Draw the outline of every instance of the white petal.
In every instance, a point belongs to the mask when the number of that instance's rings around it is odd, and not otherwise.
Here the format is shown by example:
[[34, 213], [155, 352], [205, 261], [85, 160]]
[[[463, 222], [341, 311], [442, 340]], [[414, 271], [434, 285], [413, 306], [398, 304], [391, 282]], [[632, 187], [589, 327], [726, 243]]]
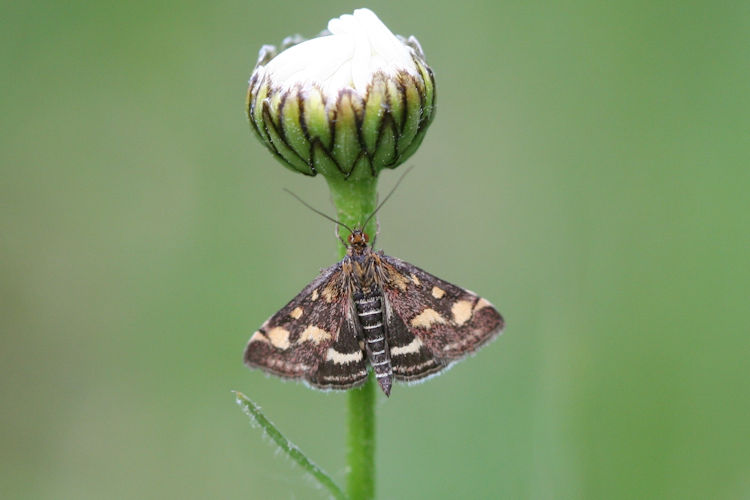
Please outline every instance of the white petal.
[[354, 12], [329, 21], [328, 28], [331, 34], [312, 39], [290, 47], [274, 58], [266, 66], [266, 72], [272, 84], [283, 88], [320, 86], [326, 95], [336, 95], [341, 88], [352, 88], [363, 95], [374, 74], [379, 71], [391, 76], [403, 71], [419, 76], [418, 71], [412, 59], [413, 49], [401, 42], [379, 19], [373, 12], [367, 9], [359, 9]]

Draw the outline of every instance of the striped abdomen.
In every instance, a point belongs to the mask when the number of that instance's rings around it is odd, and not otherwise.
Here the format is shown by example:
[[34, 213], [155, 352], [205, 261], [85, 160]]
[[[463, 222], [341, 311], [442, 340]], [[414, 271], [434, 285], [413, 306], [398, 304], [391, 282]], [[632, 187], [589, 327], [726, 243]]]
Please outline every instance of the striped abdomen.
[[359, 322], [364, 340], [367, 357], [372, 367], [379, 385], [386, 395], [389, 395], [392, 383], [392, 370], [385, 333], [383, 297], [379, 291], [373, 291], [367, 294], [359, 293], [355, 294], [354, 301]]

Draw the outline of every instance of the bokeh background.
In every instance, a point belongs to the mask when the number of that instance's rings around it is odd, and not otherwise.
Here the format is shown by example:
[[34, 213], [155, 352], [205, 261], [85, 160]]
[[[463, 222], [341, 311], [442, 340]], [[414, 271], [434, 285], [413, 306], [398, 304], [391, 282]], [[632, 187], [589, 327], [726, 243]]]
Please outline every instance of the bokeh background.
[[[748, 259], [750, 170], [750, 5], [746, 2], [477, 2], [373, 2], [368, 5], [397, 33], [418, 35], [437, 78], [439, 113], [420, 150], [408, 163], [417, 166], [380, 215], [382, 249], [490, 298], [508, 319], [504, 337], [445, 375], [414, 387], [399, 386], [378, 405], [378, 487], [381, 498], [750, 498], [750, 264]], [[0, 34], [0, 162], [0, 496], [11, 499], [321, 498], [325, 495], [261, 437], [235, 405], [230, 389], [245, 391], [313, 459], [343, 482], [346, 395], [320, 393], [246, 370], [240, 355], [251, 332], [337, 256], [332, 226], [281, 191], [287, 186], [316, 206], [332, 212], [325, 183], [283, 170], [251, 134], [243, 111], [246, 82], [260, 46], [295, 32], [313, 36], [332, 18], [362, 5], [348, 2], [141, 1], [4, 2]], [[392, 186], [400, 171], [382, 175], [381, 190]]]

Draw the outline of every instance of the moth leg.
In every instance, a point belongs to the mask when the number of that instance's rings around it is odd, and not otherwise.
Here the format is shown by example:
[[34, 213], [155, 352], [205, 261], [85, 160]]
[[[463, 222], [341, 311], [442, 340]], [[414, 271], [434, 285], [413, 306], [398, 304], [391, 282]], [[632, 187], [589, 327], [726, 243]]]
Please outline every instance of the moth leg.
[[341, 241], [344, 246], [348, 246], [347, 242], [340, 236], [339, 229], [340, 225], [336, 224], [335, 229], [335, 234], [337, 238]]
[[376, 232], [372, 240], [371, 246], [374, 248], [375, 247], [375, 243], [380, 230], [379, 218], [378, 220], [376, 216]]

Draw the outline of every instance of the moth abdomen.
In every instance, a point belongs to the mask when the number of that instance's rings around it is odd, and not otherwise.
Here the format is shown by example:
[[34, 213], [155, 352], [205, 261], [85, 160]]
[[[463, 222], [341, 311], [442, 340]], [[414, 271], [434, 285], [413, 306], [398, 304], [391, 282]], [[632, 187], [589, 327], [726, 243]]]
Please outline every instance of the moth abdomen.
[[378, 291], [372, 291], [368, 293], [357, 292], [353, 298], [361, 332], [364, 341], [366, 354], [379, 385], [386, 395], [389, 395], [392, 383], [392, 369], [384, 324], [384, 311], [382, 294]]

